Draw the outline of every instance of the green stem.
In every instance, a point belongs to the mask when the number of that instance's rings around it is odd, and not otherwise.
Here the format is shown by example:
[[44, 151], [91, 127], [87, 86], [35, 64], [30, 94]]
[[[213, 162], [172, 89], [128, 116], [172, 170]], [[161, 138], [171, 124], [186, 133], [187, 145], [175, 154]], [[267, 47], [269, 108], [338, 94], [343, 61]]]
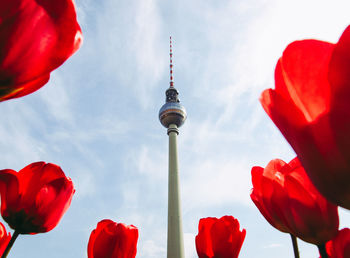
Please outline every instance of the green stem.
[[14, 231], [14, 232], [9, 243], [8, 244], [2, 256], [2, 258], [6, 258], [12, 247], [19, 234], [19, 232], [18, 231]]
[[328, 255], [326, 251], [325, 244], [319, 244], [321, 245], [317, 245], [319, 252], [321, 256], [321, 258], [328, 258]]
[[294, 255], [295, 258], [300, 258], [299, 253], [297, 241], [297, 239], [294, 235], [290, 234], [292, 240]]

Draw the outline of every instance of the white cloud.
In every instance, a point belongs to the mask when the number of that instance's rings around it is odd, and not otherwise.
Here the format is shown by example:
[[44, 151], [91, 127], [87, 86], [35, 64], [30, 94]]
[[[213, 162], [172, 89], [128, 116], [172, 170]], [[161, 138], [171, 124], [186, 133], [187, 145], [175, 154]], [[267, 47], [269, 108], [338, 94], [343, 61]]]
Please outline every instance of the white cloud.
[[198, 257], [197, 254], [195, 246], [195, 235], [191, 233], [184, 233], [184, 241], [185, 257], [191, 258], [195, 258]]
[[70, 125], [74, 123], [74, 117], [72, 113], [70, 101], [70, 96], [67, 95], [65, 88], [67, 87], [64, 80], [59, 73], [54, 72], [50, 77], [54, 77], [43, 89], [38, 91], [38, 94], [43, 102], [47, 108], [46, 112], [47, 111], [53, 119], [62, 123], [65, 123]]
[[139, 249], [137, 257], [145, 257], [154, 258], [163, 257], [166, 253], [166, 249], [154, 241], [150, 240], [146, 240], [141, 244], [140, 245], [140, 249]]
[[343, 208], [339, 207], [339, 212], [340, 224], [339, 229], [346, 228], [344, 227], [349, 227], [350, 223], [350, 214], [349, 210], [347, 210]]
[[90, 171], [91, 170], [85, 167], [83, 170], [79, 171], [67, 171], [67, 176], [69, 176], [69, 173], [74, 173], [74, 178], [72, 178], [74, 185], [76, 190], [74, 198], [76, 199], [88, 196], [93, 197], [96, 193], [95, 174]]
[[251, 203], [249, 195], [251, 187], [250, 171], [251, 167], [245, 161], [232, 159], [230, 160], [206, 159], [208, 160], [198, 159], [189, 166], [185, 168], [186, 172], [186, 176], [181, 177], [185, 179], [182, 181], [183, 197], [183, 202], [184, 212], [190, 209], [209, 208], [219, 207], [224, 205], [238, 203], [244, 205], [251, 205]]
[[274, 248], [278, 248], [284, 246], [282, 244], [274, 243], [270, 244], [262, 247], [266, 249]]
[[138, 160], [136, 164], [137, 164], [139, 173], [143, 174], [147, 174], [149, 176], [153, 178], [153, 180], [162, 180], [167, 178], [167, 172], [166, 174], [168, 156], [163, 152], [158, 151], [160, 150], [152, 150], [152, 148], [147, 146], [143, 145], [137, 154]]

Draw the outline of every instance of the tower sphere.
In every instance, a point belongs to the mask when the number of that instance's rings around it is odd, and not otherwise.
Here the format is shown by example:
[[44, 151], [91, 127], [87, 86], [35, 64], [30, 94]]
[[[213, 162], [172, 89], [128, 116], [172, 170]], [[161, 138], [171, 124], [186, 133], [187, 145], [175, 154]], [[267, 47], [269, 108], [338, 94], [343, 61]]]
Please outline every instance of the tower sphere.
[[161, 123], [164, 127], [169, 128], [170, 124], [174, 124], [178, 127], [180, 127], [185, 121], [187, 117], [187, 114], [185, 109], [183, 105], [182, 105], [178, 102], [166, 102], [161, 108], [159, 112], [159, 119]]

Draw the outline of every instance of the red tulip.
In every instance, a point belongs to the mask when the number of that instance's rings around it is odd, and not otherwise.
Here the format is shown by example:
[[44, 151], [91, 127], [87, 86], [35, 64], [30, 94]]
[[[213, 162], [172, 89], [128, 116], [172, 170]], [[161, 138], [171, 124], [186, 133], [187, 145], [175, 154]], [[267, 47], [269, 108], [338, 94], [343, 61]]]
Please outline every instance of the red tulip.
[[283, 232], [289, 233], [303, 240], [317, 245], [325, 243], [336, 235], [338, 231], [339, 222], [337, 206], [331, 203], [322, 196], [312, 184], [297, 158], [295, 158], [288, 164], [281, 160], [277, 159], [270, 161], [266, 168], [258, 167], [253, 167], [251, 172], [252, 176], [253, 189], [251, 193], [251, 198], [259, 210], [268, 222], [277, 229]]
[[59, 166], [49, 163], [41, 162], [37, 162], [29, 165], [18, 172], [10, 169], [0, 170], [1, 215], [11, 228], [21, 234], [32, 234], [46, 232], [52, 230], [59, 222], [61, 218], [70, 205], [73, 195], [75, 191], [71, 179], [67, 177]]
[[111, 220], [106, 219], [99, 222], [96, 228], [91, 233], [88, 244], [88, 258], [135, 258], [137, 250], [138, 230], [135, 226], [132, 225], [128, 226], [122, 223], [117, 223]]
[[6, 232], [6, 229], [4, 225], [0, 222], [0, 254], [1, 256], [4, 252], [7, 246], [11, 239], [11, 234]]
[[200, 219], [198, 229], [198, 234], [195, 239], [196, 244], [196, 248], [199, 258], [234, 258], [238, 257], [240, 251], [244, 240], [246, 235], [246, 230], [243, 228], [241, 232], [239, 228], [240, 226], [238, 220], [231, 216], [224, 216], [219, 219], [212, 217], [204, 218]]
[[340, 206], [350, 209], [350, 70], [350, 25], [344, 32], [336, 45], [330, 43], [314, 40], [295, 41], [286, 48], [282, 56], [278, 61], [275, 72], [275, 89], [268, 89], [263, 92], [260, 100], [265, 110], [295, 151], [314, 185], [328, 199]]
[[329, 258], [349, 258], [350, 256], [350, 230], [349, 228], [345, 228], [340, 231], [339, 231], [337, 236], [326, 244], [326, 249], [329, 256]]
[[0, 101], [24, 96], [37, 90], [49, 81], [50, 72], [58, 67], [78, 49], [82, 41], [81, 29], [77, 22], [75, 8], [73, 0], [57, 0], [53, 1], [41, 0], [2, 0], [0, 3]]

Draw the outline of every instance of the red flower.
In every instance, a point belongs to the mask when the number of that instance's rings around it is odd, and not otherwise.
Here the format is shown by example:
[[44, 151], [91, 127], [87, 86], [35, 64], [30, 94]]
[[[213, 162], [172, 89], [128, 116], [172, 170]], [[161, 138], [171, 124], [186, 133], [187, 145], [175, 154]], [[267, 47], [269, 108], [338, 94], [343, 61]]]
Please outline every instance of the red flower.
[[240, 226], [238, 220], [231, 216], [224, 216], [219, 219], [211, 217], [205, 218], [200, 219], [198, 229], [198, 234], [195, 239], [196, 244], [196, 248], [199, 258], [234, 258], [238, 257], [241, 248], [247, 231], [243, 228], [241, 232], [239, 228]]
[[2, 255], [11, 239], [11, 234], [6, 232], [6, 229], [4, 225], [0, 222], [0, 255]]
[[58, 223], [65, 212], [70, 206], [71, 200], [75, 191], [71, 179], [66, 176], [59, 166], [49, 163], [41, 162], [37, 162], [29, 165], [18, 172], [8, 169], [0, 170], [1, 215], [11, 228], [17, 231], [21, 234], [32, 234], [46, 232], [52, 230]]
[[317, 245], [325, 243], [336, 235], [338, 231], [339, 222], [337, 206], [329, 202], [318, 192], [309, 179], [298, 159], [296, 157], [288, 164], [281, 160], [277, 159], [270, 161], [266, 168], [258, 167], [253, 167], [251, 172], [252, 176], [253, 189], [251, 194], [251, 198], [259, 210], [268, 222], [277, 229], [283, 232], [290, 233], [303, 240]]
[[329, 256], [329, 258], [346, 258], [350, 257], [350, 230], [349, 228], [345, 228], [340, 231], [339, 231], [337, 236], [326, 244], [326, 249]]
[[73, 0], [57, 0], [53, 1], [41, 0], [1, 0], [0, 6], [0, 101], [23, 96], [32, 93], [44, 85], [49, 80], [50, 72], [58, 67], [78, 49], [82, 41], [81, 29], [77, 22], [75, 8]]
[[135, 226], [132, 225], [128, 226], [122, 223], [117, 223], [111, 220], [106, 219], [99, 222], [96, 228], [91, 233], [88, 244], [88, 258], [135, 258], [137, 250], [138, 230]]
[[294, 41], [285, 50], [282, 57], [278, 61], [275, 72], [275, 89], [268, 89], [263, 92], [260, 100], [265, 110], [295, 151], [314, 185], [327, 198], [338, 205], [350, 209], [350, 25], [344, 32], [337, 44], [333, 44], [315, 40]]

